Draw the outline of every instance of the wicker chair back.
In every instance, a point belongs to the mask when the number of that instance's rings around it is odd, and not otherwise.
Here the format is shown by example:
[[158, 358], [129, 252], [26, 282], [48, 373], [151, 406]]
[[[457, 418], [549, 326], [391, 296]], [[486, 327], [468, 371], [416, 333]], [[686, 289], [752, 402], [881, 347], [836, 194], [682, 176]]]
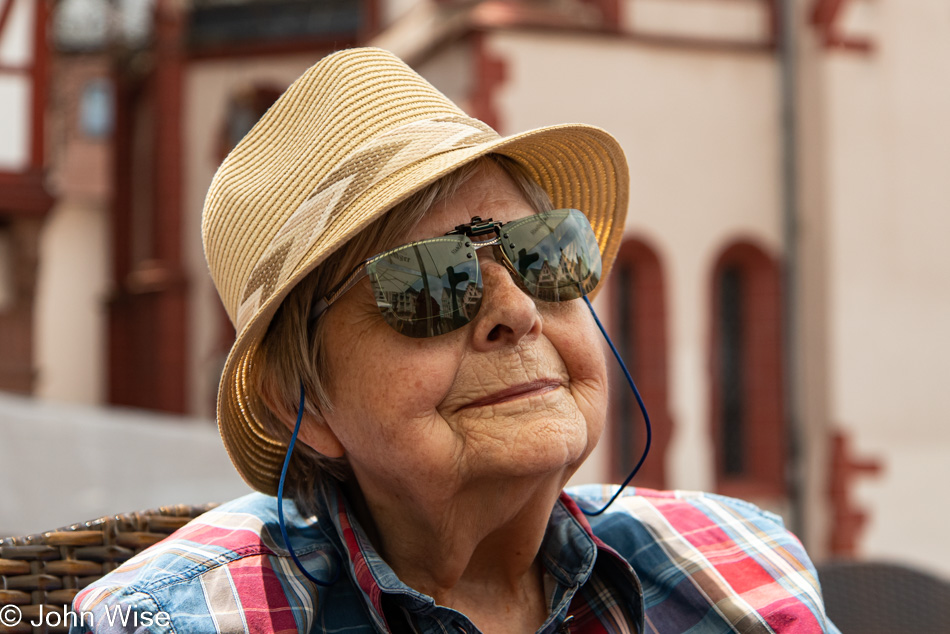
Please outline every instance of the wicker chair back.
[[210, 504], [198, 506], [180, 505], [105, 517], [34, 535], [0, 539], [0, 610], [7, 605], [16, 605], [23, 617], [18, 626], [11, 627], [0, 624], [0, 634], [38, 634], [66, 632], [69, 625], [32, 627], [29, 622], [37, 620], [42, 605], [44, 612], [68, 610], [74, 597], [82, 588], [96, 580], [139, 552], [163, 539], [199, 515], [217, 506]]

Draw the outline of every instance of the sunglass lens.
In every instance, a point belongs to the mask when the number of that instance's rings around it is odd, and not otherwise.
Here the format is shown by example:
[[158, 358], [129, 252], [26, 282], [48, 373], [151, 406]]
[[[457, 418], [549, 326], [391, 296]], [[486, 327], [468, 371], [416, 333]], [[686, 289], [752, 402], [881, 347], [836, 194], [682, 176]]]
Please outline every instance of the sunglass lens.
[[515, 221], [505, 226], [502, 235], [502, 247], [531, 295], [544, 301], [565, 301], [575, 299], [591, 292], [598, 284], [601, 274], [601, 259], [596, 237], [585, 215], [577, 210], [555, 210]]
[[470, 322], [477, 312], [481, 303], [482, 287], [477, 259], [468, 239], [463, 237], [450, 237], [406, 245], [382, 255], [368, 265], [367, 270], [372, 283], [377, 305], [388, 324], [403, 335], [418, 338], [437, 336], [459, 328]]

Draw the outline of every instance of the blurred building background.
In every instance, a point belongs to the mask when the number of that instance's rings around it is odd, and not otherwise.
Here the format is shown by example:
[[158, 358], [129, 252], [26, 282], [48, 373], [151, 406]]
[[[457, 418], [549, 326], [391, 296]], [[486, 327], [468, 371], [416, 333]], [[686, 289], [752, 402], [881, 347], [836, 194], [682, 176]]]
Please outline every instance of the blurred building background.
[[[219, 162], [294, 78], [330, 51], [365, 43], [393, 50], [466, 110], [504, 133], [575, 120], [603, 126], [627, 149], [632, 187], [626, 239], [610, 287], [597, 301], [638, 382], [654, 421], [654, 448], [637, 481], [640, 486], [713, 490], [746, 498], [783, 514], [817, 560], [840, 557], [904, 562], [950, 578], [950, 546], [944, 537], [941, 485], [950, 478], [950, 262], [946, 249], [950, 226], [950, 5], [940, 0], [62, 0], [0, 0], [0, 390], [66, 404], [52, 418], [111, 421], [98, 459], [129, 446], [162, 453], [167, 470], [192, 496], [242, 490], [239, 481], [203, 489], [208, 465], [177, 455], [174, 442], [150, 431], [138, 437], [123, 427], [185, 426], [212, 440], [216, 382], [234, 335], [205, 269], [199, 236], [204, 193]], [[67, 484], [96, 476], [117, 490], [135, 488], [120, 466], [75, 471], [61, 446], [53, 468], [32, 471], [23, 428], [35, 423], [25, 400], [0, 400], [0, 476], [18, 479], [11, 489], [25, 500], [37, 490], [61, 510], [71, 497]], [[609, 432], [577, 481], [619, 481], [636, 460], [645, 438], [635, 405], [617, 383]], [[0, 529], [41, 530], [42, 505], [30, 500], [33, 516], [0, 503]], [[62, 523], [113, 511], [107, 495], [81, 502]], [[156, 422], [111, 411], [114, 406], [183, 415], [192, 423], [162, 417]], [[51, 432], [47, 447], [63, 442]]]

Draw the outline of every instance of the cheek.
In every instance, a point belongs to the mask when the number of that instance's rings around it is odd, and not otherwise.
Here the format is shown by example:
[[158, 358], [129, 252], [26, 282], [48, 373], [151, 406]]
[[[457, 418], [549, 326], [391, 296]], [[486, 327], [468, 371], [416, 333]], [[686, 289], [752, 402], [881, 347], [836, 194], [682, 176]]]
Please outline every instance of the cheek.
[[457, 354], [420, 345], [421, 341], [405, 338], [395, 345], [379, 345], [369, 349], [357, 345], [349, 355], [338, 357], [335, 364], [333, 382], [336, 387], [330, 394], [333, 409], [327, 417], [327, 422], [337, 438], [361, 486], [367, 487], [398, 484], [410, 488], [411, 481], [435, 483], [445, 479], [444, 467], [447, 457], [458, 454], [457, 439], [436, 410], [451, 388], [458, 370]]
[[436, 354], [431, 352], [419, 352], [403, 347], [399, 352], [376, 359], [370, 375], [375, 387], [371, 392], [372, 396], [390, 404], [406, 418], [424, 417], [433, 414], [451, 387], [458, 365], [454, 356]]
[[409, 431], [405, 428], [417, 421], [429, 421], [451, 387], [458, 368], [458, 353], [448, 346], [434, 349], [430, 342], [389, 334], [388, 330], [368, 333], [351, 341], [349, 346], [334, 347], [329, 356], [331, 379], [330, 396], [335, 418], [350, 428], [355, 428], [366, 434], [378, 434], [386, 438]]
[[590, 431], [600, 434], [606, 418], [608, 387], [605, 353], [601, 334], [586, 307], [580, 302], [571, 302], [581, 305], [570, 307], [582, 309], [577, 312], [572, 312], [569, 319], [553, 319], [547, 328], [550, 337], [566, 366], [569, 374], [574, 395], [580, 409], [588, 422]]
[[606, 363], [602, 336], [587, 308], [579, 301], [569, 303], [570, 310], [564, 315], [555, 314], [553, 319], [546, 320], [546, 331], [565, 363], [571, 376], [571, 380], [598, 387], [606, 391]]

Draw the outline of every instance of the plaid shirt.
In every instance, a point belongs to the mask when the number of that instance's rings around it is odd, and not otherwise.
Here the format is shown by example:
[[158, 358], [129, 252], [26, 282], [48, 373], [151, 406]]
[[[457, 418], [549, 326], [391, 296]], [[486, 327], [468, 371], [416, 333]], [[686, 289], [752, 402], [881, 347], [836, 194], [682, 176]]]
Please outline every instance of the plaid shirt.
[[[709, 494], [629, 489], [604, 515], [587, 519], [577, 505], [600, 506], [611, 489], [587, 485], [563, 494], [553, 510], [541, 550], [549, 616], [539, 633], [714, 632], [839, 632], [826, 617], [814, 568], [797, 539], [783, 528], [780, 519], [745, 502]], [[275, 498], [253, 493], [212, 510], [80, 592], [74, 602], [76, 617], [70, 634], [90, 632], [336, 632], [477, 632], [467, 617], [404, 585], [373, 548], [338, 489], [329, 486], [320, 497], [317, 517], [301, 517], [292, 503], [285, 503], [285, 518], [295, 551], [310, 574], [320, 579], [340, 578], [328, 588], [309, 583], [292, 561], [279, 533]]]

